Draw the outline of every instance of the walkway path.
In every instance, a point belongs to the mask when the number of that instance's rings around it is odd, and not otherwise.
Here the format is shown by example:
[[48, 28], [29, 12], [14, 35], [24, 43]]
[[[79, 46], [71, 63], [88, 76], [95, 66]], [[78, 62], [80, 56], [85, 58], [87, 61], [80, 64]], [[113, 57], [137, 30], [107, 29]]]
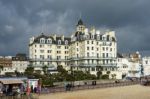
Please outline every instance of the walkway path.
[[42, 95], [38, 98], [43, 99], [150, 99], [150, 87], [143, 86], [139, 85], [134, 85], [130, 86], [116, 87], [115, 87], [100, 89], [95, 89], [83, 90], [70, 92], [62, 93], [53, 93], [45, 95]]

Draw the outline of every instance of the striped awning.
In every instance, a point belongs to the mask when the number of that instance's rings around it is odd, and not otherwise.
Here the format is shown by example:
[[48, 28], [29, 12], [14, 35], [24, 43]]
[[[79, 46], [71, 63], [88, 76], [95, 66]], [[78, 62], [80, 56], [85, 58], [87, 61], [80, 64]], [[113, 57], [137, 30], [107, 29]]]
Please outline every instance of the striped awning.
[[1, 83], [6, 84], [22, 84], [24, 82], [20, 80], [11, 80], [7, 79], [9, 80], [0, 80]]

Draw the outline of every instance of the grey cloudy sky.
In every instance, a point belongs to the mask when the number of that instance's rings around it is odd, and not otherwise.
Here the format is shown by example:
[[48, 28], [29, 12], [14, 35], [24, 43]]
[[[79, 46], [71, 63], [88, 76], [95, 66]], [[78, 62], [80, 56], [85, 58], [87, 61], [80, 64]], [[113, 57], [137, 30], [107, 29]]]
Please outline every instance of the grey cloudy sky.
[[118, 48], [119, 52], [127, 52], [140, 51], [149, 52], [150, 48], [149, 44], [150, 40], [150, 0], [0, 0], [0, 55], [14, 55], [19, 52], [26, 53], [28, 54], [28, 44], [30, 36], [37, 36], [43, 31], [48, 34], [56, 33], [57, 34], [64, 34], [70, 36], [73, 31], [75, 31], [75, 25], [76, 25], [81, 12], [82, 14], [82, 19], [86, 25], [89, 27], [94, 25], [97, 29], [109, 28], [107, 29], [115, 30], [116, 32], [118, 43]]

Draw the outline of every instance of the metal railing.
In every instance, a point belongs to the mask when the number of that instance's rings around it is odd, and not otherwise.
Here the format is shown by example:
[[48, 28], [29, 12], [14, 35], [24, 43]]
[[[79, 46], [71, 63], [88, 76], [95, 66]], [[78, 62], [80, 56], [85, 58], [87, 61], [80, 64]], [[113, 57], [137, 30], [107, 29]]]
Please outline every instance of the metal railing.
[[67, 90], [65, 86], [63, 87], [53, 87], [42, 89], [42, 92], [40, 93], [45, 94], [53, 93], [64, 92], [71, 91], [82, 90], [93, 89], [100, 88], [104, 88], [117, 87], [126, 86], [139, 84], [139, 82], [138, 81], [134, 81], [134, 82], [129, 81], [127, 82], [116, 82], [112, 83], [111, 81], [111, 83], [107, 83], [95, 84], [96, 85], [90, 84], [91, 85], [87, 84], [89, 85], [84, 84], [86, 85], [80, 85], [72, 86]]

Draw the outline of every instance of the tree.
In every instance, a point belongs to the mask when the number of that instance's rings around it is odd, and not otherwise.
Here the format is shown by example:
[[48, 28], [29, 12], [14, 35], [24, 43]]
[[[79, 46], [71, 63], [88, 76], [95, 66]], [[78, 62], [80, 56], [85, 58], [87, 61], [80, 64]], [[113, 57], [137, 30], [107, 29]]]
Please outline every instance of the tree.
[[62, 65], [58, 65], [57, 68], [57, 70], [59, 73], [66, 74], [67, 72], [63, 67]]
[[104, 79], [109, 79], [109, 75], [108, 74], [104, 74], [104, 76], [103, 74], [101, 78]]
[[15, 73], [17, 77], [19, 77], [23, 76], [23, 73], [19, 72], [16, 70], [15, 69]]
[[34, 73], [34, 68], [32, 67], [27, 67], [25, 71], [25, 75], [30, 76]]
[[0, 75], [2, 70], [3, 70], [3, 66], [1, 64], [0, 67]]
[[102, 71], [98, 71], [97, 74], [97, 78], [100, 79], [102, 75]]
[[116, 79], [116, 74], [111, 74], [112, 78], [112, 79]]
[[42, 67], [42, 69], [45, 75], [47, 75], [48, 65], [47, 67], [46, 65]]
[[110, 71], [107, 71], [108, 76], [110, 73]]

